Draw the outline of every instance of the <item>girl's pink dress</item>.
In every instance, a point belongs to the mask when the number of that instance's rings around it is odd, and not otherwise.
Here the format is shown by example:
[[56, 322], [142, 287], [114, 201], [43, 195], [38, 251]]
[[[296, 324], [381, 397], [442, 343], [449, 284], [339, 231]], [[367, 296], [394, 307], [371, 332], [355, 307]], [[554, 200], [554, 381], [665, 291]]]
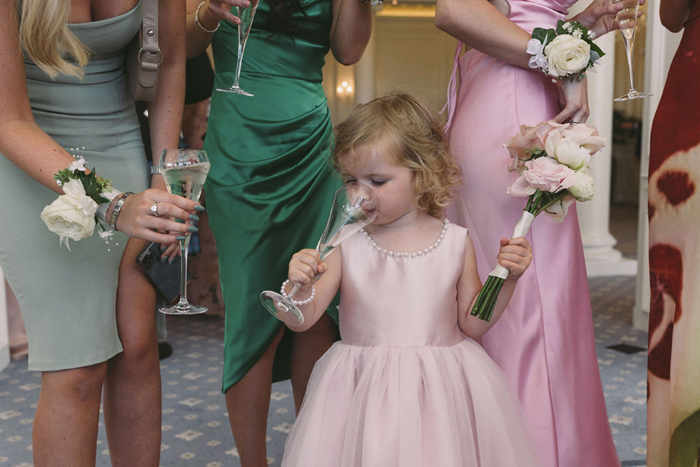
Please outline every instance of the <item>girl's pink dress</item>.
[[[506, 311], [498, 322], [481, 340], [483, 348], [503, 370], [517, 392], [542, 462], [545, 467], [607, 467], [620, 465], [611, 436], [596, 356], [588, 285], [580, 233], [575, 207], [571, 207], [563, 223], [558, 224], [544, 214], [536, 218], [527, 237], [533, 249], [533, 262], [521, 279]], [[507, 171], [511, 159], [503, 144], [509, 142], [522, 124], [534, 125], [552, 118], [560, 112], [556, 87], [540, 72], [512, 66], [475, 50], [471, 50], [455, 61], [460, 80], [459, 90], [455, 89], [455, 75], [451, 84], [449, 131], [451, 151], [463, 171], [463, 184], [447, 214], [451, 221], [469, 228], [476, 251], [479, 273], [483, 282], [495, 266], [500, 238], [510, 237], [526, 203], [526, 199], [506, 195], [506, 189], [518, 176]], [[536, 27], [553, 28], [573, 2], [559, 4], [551, 0], [510, 0], [510, 19], [529, 33]]]
[[478, 467], [534, 466], [534, 447], [528, 442], [519, 405], [502, 372], [477, 343], [463, 335], [458, 326], [456, 287], [464, 265], [466, 229], [450, 225], [441, 244], [431, 252], [413, 257], [390, 257], [379, 252], [361, 233], [343, 241], [340, 322], [341, 339], [316, 363], [299, 416], [287, 441], [283, 466], [316, 467]]

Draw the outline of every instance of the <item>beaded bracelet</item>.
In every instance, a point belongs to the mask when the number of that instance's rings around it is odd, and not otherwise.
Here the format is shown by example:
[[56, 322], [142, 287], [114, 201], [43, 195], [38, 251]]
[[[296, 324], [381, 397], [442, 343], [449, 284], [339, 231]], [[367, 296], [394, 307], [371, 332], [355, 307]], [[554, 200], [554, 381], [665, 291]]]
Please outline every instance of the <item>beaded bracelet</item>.
[[203, 26], [199, 19], [199, 12], [201, 8], [206, 2], [206, 0], [200, 3], [197, 8], [195, 14], [195, 23], [204, 31], [210, 34], [214, 33], [218, 30], [220, 26], [220, 22], [218, 22], [216, 27], [212, 30], [210, 30]]
[[289, 282], [290, 284], [290, 279], [286, 279], [283, 283], [280, 291], [281, 295], [290, 300], [294, 305], [299, 306], [303, 306], [307, 305], [314, 300], [315, 296], [315, 287], [316, 286], [312, 285], [311, 294], [307, 299], [303, 300], [295, 300], [288, 295], [286, 291], [286, 287]]
[[110, 218], [109, 224], [114, 230], [118, 230], [116, 227], [116, 223], [119, 216], [121, 210], [126, 199], [134, 193], [131, 192], [127, 192], [120, 194], [113, 209]]

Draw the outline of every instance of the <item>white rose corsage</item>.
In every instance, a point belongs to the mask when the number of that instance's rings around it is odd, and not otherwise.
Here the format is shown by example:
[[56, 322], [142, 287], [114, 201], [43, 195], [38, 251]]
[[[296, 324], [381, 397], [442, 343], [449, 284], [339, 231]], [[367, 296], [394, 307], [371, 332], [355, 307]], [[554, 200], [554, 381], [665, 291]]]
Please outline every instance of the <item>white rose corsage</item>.
[[545, 74], [555, 79], [582, 80], [585, 76], [585, 72], [594, 66], [595, 62], [606, 54], [593, 42], [594, 34], [588, 31], [586, 27], [577, 22], [566, 22], [559, 20], [556, 29], [535, 28], [532, 34], [532, 38], [527, 45], [527, 53], [533, 56], [529, 60], [530, 68], [538, 68]]
[[49, 230], [59, 235], [61, 247], [65, 244], [70, 251], [69, 239], [76, 241], [92, 236], [97, 225], [102, 229], [101, 236], [110, 234], [105, 227], [101, 224], [97, 214], [100, 205], [108, 205], [118, 192], [112, 191], [110, 180], [98, 177], [94, 168], [88, 175], [85, 169], [85, 160], [81, 158], [74, 162], [67, 168], [59, 171], [54, 177], [64, 193], [42, 211], [41, 218], [46, 224]]

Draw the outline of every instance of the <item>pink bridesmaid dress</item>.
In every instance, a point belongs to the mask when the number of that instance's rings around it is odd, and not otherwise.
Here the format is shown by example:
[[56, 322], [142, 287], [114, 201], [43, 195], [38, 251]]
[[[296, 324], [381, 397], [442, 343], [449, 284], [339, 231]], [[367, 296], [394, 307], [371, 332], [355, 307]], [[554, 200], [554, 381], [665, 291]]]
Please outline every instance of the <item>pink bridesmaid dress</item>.
[[358, 234], [344, 241], [341, 248], [342, 260], [340, 327], [342, 338], [316, 363], [300, 413], [288, 438], [282, 467], [528, 467], [536, 465], [534, 447], [529, 441], [517, 399], [499, 368], [476, 342], [463, 335], [458, 326], [456, 287], [464, 265], [466, 229], [451, 224], [438, 245], [418, 255], [387, 255], [372, 245], [371, 239]]
[[[563, 223], [558, 224], [544, 214], [536, 218], [527, 237], [533, 249], [533, 263], [520, 280], [508, 307], [499, 321], [481, 340], [483, 348], [503, 370], [517, 392], [542, 462], [545, 467], [607, 467], [620, 465], [610, 431], [595, 349], [590, 299], [581, 239], [575, 207], [571, 207]], [[517, 132], [521, 124], [533, 125], [552, 118], [560, 112], [556, 87], [540, 72], [513, 66], [475, 50], [470, 50], [459, 59], [457, 54], [448, 105], [451, 152], [463, 170], [463, 182], [447, 215], [450, 220], [469, 229], [476, 251], [479, 274], [483, 282], [495, 266], [500, 237], [510, 237], [527, 199], [506, 195], [506, 189], [517, 177], [517, 173], [508, 173], [509, 153], [503, 147]], [[574, 2], [559, 4], [551, 0], [510, 0], [510, 20], [530, 33], [535, 27], [553, 28]], [[460, 87], [456, 89], [456, 74], [460, 77]]]

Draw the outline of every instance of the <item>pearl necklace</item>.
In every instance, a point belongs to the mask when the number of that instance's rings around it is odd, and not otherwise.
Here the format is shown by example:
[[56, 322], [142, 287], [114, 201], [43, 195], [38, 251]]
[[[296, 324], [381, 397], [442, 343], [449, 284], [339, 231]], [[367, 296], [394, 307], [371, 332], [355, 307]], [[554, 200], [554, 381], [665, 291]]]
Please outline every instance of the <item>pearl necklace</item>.
[[362, 227], [361, 231], [365, 238], [370, 242], [373, 249], [375, 249], [385, 256], [399, 258], [415, 258], [431, 252], [439, 246], [444, 238], [449, 224], [448, 219], [444, 219], [444, 226], [434, 244], [423, 250], [411, 253], [392, 252], [382, 248], [378, 245], [366, 231]]

